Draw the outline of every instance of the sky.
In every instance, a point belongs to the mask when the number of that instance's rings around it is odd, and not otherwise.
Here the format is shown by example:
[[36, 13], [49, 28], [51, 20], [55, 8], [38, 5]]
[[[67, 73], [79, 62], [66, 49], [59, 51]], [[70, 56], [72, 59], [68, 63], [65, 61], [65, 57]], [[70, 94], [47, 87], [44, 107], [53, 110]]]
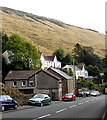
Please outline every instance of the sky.
[[2, 6], [12, 8], [18, 10], [20, 10], [26, 12], [32, 13], [39, 16], [44, 16], [49, 18], [53, 18], [61, 21], [68, 24], [84, 28], [91, 29], [95, 30], [101, 33], [105, 33], [105, 4], [106, 0], [1, 0], [0, 2], [0, 6]]

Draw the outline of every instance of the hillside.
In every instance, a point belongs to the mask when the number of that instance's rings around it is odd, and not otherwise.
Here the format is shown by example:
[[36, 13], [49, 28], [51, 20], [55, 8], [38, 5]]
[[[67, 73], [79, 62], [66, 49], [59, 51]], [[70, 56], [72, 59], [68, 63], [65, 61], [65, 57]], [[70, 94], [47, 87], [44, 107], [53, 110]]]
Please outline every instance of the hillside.
[[51, 55], [55, 49], [60, 48], [64, 49], [67, 52], [71, 52], [76, 43], [80, 43], [82, 45], [86, 46], [90, 46], [94, 48], [95, 52], [101, 56], [104, 56], [104, 47], [105, 49], [104, 35], [99, 33], [96, 31], [80, 28], [75, 26], [69, 25], [57, 20], [44, 17], [37, 16], [30, 13], [26, 13], [21, 11], [14, 10], [9, 8], [2, 7], [2, 29], [7, 35], [11, 35], [13, 33], [17, 33], [26, 39], [29, 40], [35, 44], [39, 47], [40, 51], [44, 52], [47, 55]]

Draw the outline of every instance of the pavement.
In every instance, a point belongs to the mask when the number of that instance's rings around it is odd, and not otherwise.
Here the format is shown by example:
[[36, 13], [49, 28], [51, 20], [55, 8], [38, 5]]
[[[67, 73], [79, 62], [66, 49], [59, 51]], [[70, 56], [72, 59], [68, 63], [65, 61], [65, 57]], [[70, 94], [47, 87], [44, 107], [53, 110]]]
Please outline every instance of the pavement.
[[[18, 108], [16, 110], [22, 110], [32, 108], [37, 107], [33, 105], [24, 105], [22, 106], [18, 106]], [[5, 111], [4, 112], [4, 113], [11, 112], [11, 111], [15, 111], [14, 109], [10, 109]], [[51, 104], [55, 104], [60, 102], [62, 101], [51, 101]]]
[[[18, 106], [17, 110], [26, 109], [32, 108], [36, 106], [30, 105], [24, 105], [22, 106]], [[55, 104], [60, 102], [62, 101], [51, 101], [51, 104]]]

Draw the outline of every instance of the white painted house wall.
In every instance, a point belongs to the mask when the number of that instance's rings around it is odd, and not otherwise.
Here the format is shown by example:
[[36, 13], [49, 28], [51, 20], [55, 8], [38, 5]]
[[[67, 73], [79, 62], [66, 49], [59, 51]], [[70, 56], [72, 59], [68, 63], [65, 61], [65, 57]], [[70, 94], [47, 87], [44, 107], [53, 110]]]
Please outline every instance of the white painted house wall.
[[[75, 74], [77, 80], [79, 77], [88, 78], [88, 72], [89, 71], [85, 70], [84, 64], [82, 68], [83, 69], [79, 69], [76, 65], [75, 68]], [[65, 65], [67, 66], [63, 67], [63, 69], [71, 69], [74, 73], [74, 70], [73, 65]]]
[[46, 59], [45, 58], [44, 54], [42, 52], [41, 57], [40, 59], [42, 64], [42, 69], [49, 68], [50, 67], [57, 68], [61, 68], [61, 62], [58, 61], [56, 55], [53, 60], [54, 61], [52, 61]]

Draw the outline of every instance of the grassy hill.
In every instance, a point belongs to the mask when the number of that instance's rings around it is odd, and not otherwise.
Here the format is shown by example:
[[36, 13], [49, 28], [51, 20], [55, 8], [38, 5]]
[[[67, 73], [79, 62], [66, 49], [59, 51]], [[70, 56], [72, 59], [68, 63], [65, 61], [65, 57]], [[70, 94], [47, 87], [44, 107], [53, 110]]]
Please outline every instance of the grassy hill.
[[26, 13], [21, 11], [14, 10], [9, 8], [2, 7], [2, 28], [5, 33], [7, 33], [7, 35], [11, 35], [13, 33], [17, 33], [23, 37], [27, 40], [29, 40], [33, 43], [36, 44], [39, 49], [47, 55], [51, 55], [55, 49], [56, 50], [57, 48], [61, 48], [65, 50], [65, 52], [71, 52], [74, 47], [76, 43], [78, 43], [84, 46], [90, 46], [94, 48], [95, 52], [96, 53], [101, 56], [105, 56], [104, 55], [105, 42], [104, 35], [99, 33], [96, 31], [80, 28], [75, 26], [69, 25], [57, 20], [44, 17], [37, 16], [30, 13]]

